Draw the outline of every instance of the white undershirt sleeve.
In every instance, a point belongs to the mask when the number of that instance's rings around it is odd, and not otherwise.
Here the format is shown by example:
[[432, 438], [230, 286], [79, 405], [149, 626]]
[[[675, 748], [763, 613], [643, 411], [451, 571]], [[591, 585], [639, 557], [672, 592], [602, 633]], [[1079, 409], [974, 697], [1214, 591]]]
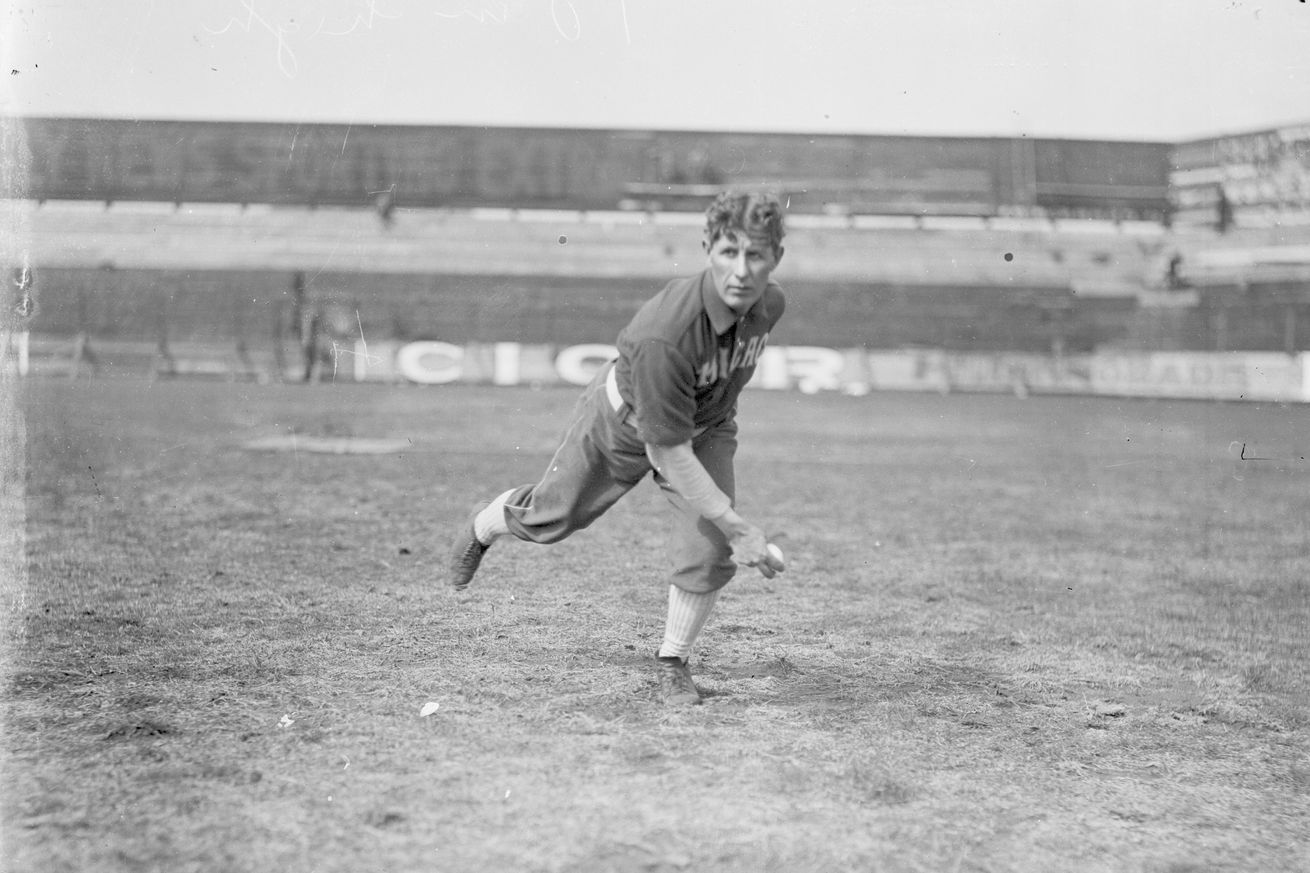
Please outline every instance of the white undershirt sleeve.
[[705, 518], [714, 519], [724, 514], [731, 506], [731, 500], [716, 484], [695, 455], [690, 442], [670, 446], [646, 445], [647, 455], [655, 469], [685, 500]]

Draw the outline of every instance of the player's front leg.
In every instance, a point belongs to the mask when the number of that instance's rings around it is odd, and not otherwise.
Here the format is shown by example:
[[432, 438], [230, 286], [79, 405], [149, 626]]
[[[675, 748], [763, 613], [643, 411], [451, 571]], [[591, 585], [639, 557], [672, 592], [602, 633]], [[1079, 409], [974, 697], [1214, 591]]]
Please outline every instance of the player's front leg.
[[656, 656], [659, 675], [661, 699], [667, 705], [694, 705], [702, 703], [702, 697], [692, 678], [689, 667], [689, 661], [695, 642], [711, 614], [720, 594], [721, 589], [700, 592], [688, 591], [671, 584], [669, 588], [667, 612], [664, 636]]

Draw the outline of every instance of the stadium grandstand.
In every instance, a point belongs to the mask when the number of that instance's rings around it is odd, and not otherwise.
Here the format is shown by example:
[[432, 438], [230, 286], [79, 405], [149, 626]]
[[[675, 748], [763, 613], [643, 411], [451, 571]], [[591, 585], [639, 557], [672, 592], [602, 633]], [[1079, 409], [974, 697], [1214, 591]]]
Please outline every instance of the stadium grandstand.
[[696, 230], [709, 197], [724, 187], [765, 187], [783, 195], [789, 206], [788, 256], [780, 275], [792, 303], [773, 343], [834, 348], [996, 351], [1062, 355], [1106, 349], [1300, 352], [1310, 347], [1310, 125], [1186, 143], [456, 127], [367, 126], [12, 118], [0, 130], [12, 159], [4, 193], [16, 216], [19, 245], [6, 246], [6, 268], [39, 371], [97, 369], [172, 373], [188, 371], [298, 379], [316, 375], [322, 342], [438, 340], [563, 345], [607, 342], [662, 281], [701, 266]]

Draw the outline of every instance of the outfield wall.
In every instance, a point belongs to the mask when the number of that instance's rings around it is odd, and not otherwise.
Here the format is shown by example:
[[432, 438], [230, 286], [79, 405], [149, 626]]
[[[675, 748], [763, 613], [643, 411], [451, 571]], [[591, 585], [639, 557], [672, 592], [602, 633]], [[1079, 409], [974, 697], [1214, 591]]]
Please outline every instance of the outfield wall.
[[[298, 292], [296, 274], [250, 271], [48, 270], [43, 271], [30, 330], [37, 336], [72, 337], [84, 332], [93, 342], [143, 341], [263, 346], [276, 337], [296, 338], [305, 319], [318, 315], [339, 342], [353, 343], [356, 338], [407, 340], [458, 337], [465, 341], [538, 343], [557, 346], [612, 339], [664, 280], [496, 275], [364, 275], [326, 272], [303, 274]], [[788, 314], [774, 338], [776, 343], [870, 348], [937, 347], [961, 350], [1049, 351], [1058, 336], [1066, 351], [1086, 351], [1126, 336], [1138, 307], [1133, 297], [1080, 297], [1059, 286], [1012, 287], [811, 280], [787, 281]]]
[[[1021, 353], [953, 352], [937, 349], [887, 350], [776, 345], [762, 353], [751, 388], [767, 390], [834, 391], [857, 396], [879, 391], [950, 393], [1005, 393], [1280, 402], [1310, 402], [1310, 352], [1287, 354], [1267, 352], [1111, 352], [1059, 356]], [[77, 342], [33, 341], [27, 333], [6, 336], [3, 364], [23, 375], [97, 375], [204, 376], [224, 379], [345, 381], [437, 386], [456, 383], [538, 387], [585, 384], [617, 352], [611, 344], [552, 345], [509, 342], [379, 341], [332, 342], [318, 349], [312, 375], [295, 344], [252, 350], [243, 347], [216, 354], [212, 347], [153, 348], [145, 343], [100, 344], [86, 358]]]
[[[768, 390], [837, 391], [857, 395], [875, 391], [1031, 393], [1293, 402], [1310, 402], [1310, 353], [1103, 353], [1067, 356], [1002, 353], [960, 353], [937, 350], [889, 350], [837, 349], [809, 346], [773, 346], [762, 354], [751, 386]], [[427, 342], [359, 344], [349, 351], [349, 377], [355, 380], [442, 384], [465, 382], [505, 385], [586, 384], [600, 366], [617, 355], [613, 345], [587, 344], [560, 348], [512, 343], [466, 344]]]

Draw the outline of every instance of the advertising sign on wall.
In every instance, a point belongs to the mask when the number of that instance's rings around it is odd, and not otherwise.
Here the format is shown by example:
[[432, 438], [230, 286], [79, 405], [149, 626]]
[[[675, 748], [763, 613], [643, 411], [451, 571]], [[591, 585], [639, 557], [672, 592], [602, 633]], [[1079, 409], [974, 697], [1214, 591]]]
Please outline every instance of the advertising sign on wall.
[[[872, 391], [993, 392], [1034, 393], [1272, 401], [1284, 402], [1310, 400], [1310, 353], [1294, 356], [1276, 353], [1240, 352], [1103, 353], [1063, 357], [1010, 353], [955, 353], [938, 350], [875, 351], [804, 346], [775, 346], [762, 352], [750, 387], [769, 390], [836, 391], [859, 395]], [[465, 382], [501, 385], [585, 385], [600, 367], [617, 355], [612, 344], [588, 344], [560, 347], [511, 343], [457, 345], [441, 341], [359, 343], [351, 353], [356, 381], [402, 381], [431, 385]]]
[[[1090, 395], [1246, 401], [1310, 402], [1310, 351], [1294, 355], [1264, 352], [1104, 352], [1069, 357], [1016, 353], [958, 353], [935, 349], [893, 350], [839, 349], [811, 346], [773, 346], [760, 353], [751, 389], [863, 394], [884, 391]], [[369, 342], [331, 348], [331, 379], [437, 386], [460, 383], [506, 386], [585, 385], [616, 353], [615, 346], [600, 343], [559, 346], [505, 342], [457, 344], [438, 340]], [[179, 349], [167, 357], [165, 374], [298, 381], [306, 377], [303, 365], [290, 365], [278, 355], [257, 364], [251, 355], [211, 349], [204, 353]], [[0, 335], [0, 365], [19, 375], [77, 374], [79, 343], [50, 337], [30, 338], [26, 332], [5, 332]], [[85, 363], [88, 377], [100, 371], [159, 376], [159, 349], [148, 344], [96, 344], [96, 357]]]
[[1257, 210], [1310, 209], [1310, 123], [1275, 129], [1183, 143], [1176, 147], [1170, 180], [1177, 217], [1181, 220], [1208, 222], [1217, 219], [1217, 210], [1221, 197], [1233, 210], [1252, 209]]

